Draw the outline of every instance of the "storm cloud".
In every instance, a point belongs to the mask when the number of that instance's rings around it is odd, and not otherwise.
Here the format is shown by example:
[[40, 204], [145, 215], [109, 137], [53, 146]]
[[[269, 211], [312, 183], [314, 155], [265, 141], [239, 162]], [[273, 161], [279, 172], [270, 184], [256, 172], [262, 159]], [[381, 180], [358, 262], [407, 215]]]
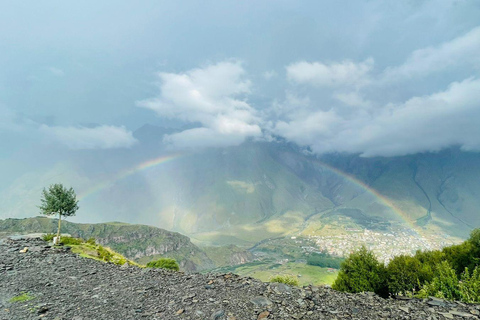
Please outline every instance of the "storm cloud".
[[[23, 139], [40, 137], [49, 143], [66, 150], [128, 148], [137, 143], [132, 133], [146, 123], [173, 128], [175, 133], [164, 136], [162, 142], [174, 148], [222, 147], [240, 144], [249, 139], [269, 139], [281, 137], [318, 153], [350, 152], [368, 156], [392, 156], [439, 150], [453, 145], [478, 152], [480, 143], [479, 89], [480, 69], [480, 7], [476, 0], [407, 1], [387, 3], [379, 0], [322, 2], [314, 1], [230, 1], [198, 3], [194, 1], [170, 2], [146, 1], [136, 4], [108, 0], [101, 3], [90, 1], [72, 4], [49, 1], [36, 4], [11, 2], [0, 13], [0, 130], [18, 138], [3, 141], [3, 149], [21, 149]], [[3, 160], [15, 162], [14, 156], [6, 155]]]

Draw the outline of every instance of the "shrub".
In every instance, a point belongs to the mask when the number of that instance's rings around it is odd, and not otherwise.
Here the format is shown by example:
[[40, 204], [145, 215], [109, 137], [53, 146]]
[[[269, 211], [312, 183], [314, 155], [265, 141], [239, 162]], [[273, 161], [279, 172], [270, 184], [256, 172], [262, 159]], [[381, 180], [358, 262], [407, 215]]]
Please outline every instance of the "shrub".
[[95, 246], [96, 244], [96, 239], [92, 237], [90, 238], [85, 242], [88, 244]]
[[43, 234], [42, 239], [45, 241], [53, 241], [53, 239], [56, 235], [52, 233], [48, 233], [44, 235]]
[[387, 272], [387, 281], [389, 293], [396, 294], [405, 294], [408, 292], [418, 291], [419, 287], [419, 279], [418, 277], [422, 266], [419, 260], [413, 257], [405, 255], [401, 255], [394, 258], [388, 265], [386, 270]]
[[373, 253], [362, 246], [359, 250], [349, 255], [349, 256], [342, 264], [338, 275], [332, 286], [335, 290], [355, 293], [362, 292], [375, 292], [380, 295], [387, 296], [386, 275], [385, 266], [379, 262]]
[[299, 284], [298, 280], [296, 277], [288, 275], [278, 275], [273, 277], [268, 281], [272, 282], [281, 283], [293, 286], [298, 286]]
[[60, 238], [60, 243], [62, 243], [64, 245], [79, 245], [83, 243], [84, 243], [83, 239], [79, 238], [75, 238], [66, 236]]
[[178, 271], [179, 270], [179, 266], [177, 262], [173, 259], [167, 258], [160, 258], [160, 259], [153, 261], [148, 262], [146, 266], [146, 267], [153, 268], [160, 268], [165, 269]]
[[113, 256], [113, 255], [110, 251], [105, 248], [101, 246], [98, 246], [97, 250], [97, 254], [99, 258], [103, 260], [103, 261], [110, 262]]
[[436, 270], [437, 274], [430, 283], [426, 283], [420, 291], [418, 297], [425, 298], [429, 296], [433, 296], [444, 299], [451, 300], [460, 300], [461, 298], [460, 288], [458, 278], [455, 271], [452, 267], [449, 262], [444, 261], [437, 265]]
[[467, 267], [461, 277], [461, 281], [459, 284], [462, 300], [467, 303], [480, 303], [480, 267], [477, 266], [470, 275], [469, 271]]

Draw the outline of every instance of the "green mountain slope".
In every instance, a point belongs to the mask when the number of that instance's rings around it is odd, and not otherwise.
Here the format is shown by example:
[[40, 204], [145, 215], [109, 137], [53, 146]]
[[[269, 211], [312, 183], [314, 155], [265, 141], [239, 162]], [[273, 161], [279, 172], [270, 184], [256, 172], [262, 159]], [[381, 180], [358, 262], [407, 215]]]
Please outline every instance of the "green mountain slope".
[[[107, 246], [129, 258], [143, 263], [154, 259], [160, 256], [166, 257], [175, 258], [183, 269], [189, 271], [196, 271], [214, 267], [213, 262], [198, 247], [191, 243], [189, 238], [177, 233], [150, 226], [142, 225], [134, 225], [116, 222], [95, 224], [81, 224], [64, 221], [62, 224], [62, 233], [67, 233], [74, 237], [78, 237], [86, 239], [94, 237], [100, 245]], [[56, 232], [57, 228], [58, 220], [45, 217], [34, 217], [36, 218], [18, 219], [12, 219], [0, 220], [0, 234], [7, 235], [33, 233], [49, 233]]]
[[230, 244], [248, 247], [262, 240], [281, 236], [305, 234], [315, 235], [343, 231], [347, 228], [382, 228], [401, 225], [419, 234], [446, 234], [465, 239], [473, 227], [480, 225], [480, 153], [466, 152], [453, 148], [439, 152], [387, 158], [365, 158], [349, 154], [332, 154], [318, 157], [285, 142], [246, 142], [239, 146], [198, 150], [178, 153], [165, 162], [162, 157], [174, 154], [160, 143], [162, 134], [170, 131], [147, 126], [138, 134], [139, 144], [127, 152], [105, 150], [100, 154], [87, 151], [78, 152], [70, 159], [42, 173], [27, 173], [17, 178], [13, 184], [0, 190], [0, 217], [27, 217], [36, 214], [42, 188], [56, 181], [75, 188], [80, 198], [81, 213], [73, 221], [99, 222], [113, 220], [152, 225], [187, 235], [197, 244], [216, 246]]

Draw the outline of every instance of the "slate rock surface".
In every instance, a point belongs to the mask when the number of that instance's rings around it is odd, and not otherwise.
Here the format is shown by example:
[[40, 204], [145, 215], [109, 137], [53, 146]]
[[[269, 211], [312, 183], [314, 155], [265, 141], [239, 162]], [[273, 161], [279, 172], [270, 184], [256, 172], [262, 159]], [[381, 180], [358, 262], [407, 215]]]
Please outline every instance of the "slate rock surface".
[[[205, 319], [226, 320], [295, 319], [478, 319], [480, 306], [433, 299], [383, 299], [373, 294], [349, 294], [337, 292], [327, 287], [314, 287], [294, 288], [281, 285], [264, 283], [260, 281], [231, 274], [186, 274], [158, 269], [148, 269], [104, 263], [74, 255], [66, 248], [53, 248], [40, 239], [3, 240], [0, 244], [0, 319], [20, 320], [25, 319], [89, 320], [128, 319]], [[22, 301], [11, 301], [27, 292], [29, 298]], [[26, 247], [30, 248], [26, 253], [19, 252]]]

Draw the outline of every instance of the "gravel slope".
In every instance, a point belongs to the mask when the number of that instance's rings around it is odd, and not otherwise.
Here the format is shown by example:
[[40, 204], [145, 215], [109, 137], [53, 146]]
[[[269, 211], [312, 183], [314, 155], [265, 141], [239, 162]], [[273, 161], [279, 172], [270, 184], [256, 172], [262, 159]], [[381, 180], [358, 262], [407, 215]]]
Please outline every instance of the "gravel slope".
[[[464, 318], [478, 319], [480, 306], [446, 302], [438, 299], [420, 300], [416, 299], [406, 300], [383, 299], [373, 294], [350, 294], [340, 293], [326, 287], [315, 287], [293, 288], [280, 284], [268, 284], [252, 279], [229, 274], [217, 275], [186, 274], [174, 272], [113, 265], [79, 257], [64, 248], [56, 249], [39, 239], [7, 240], [0, 244], [0, 319], [68, 319], [81, 320], [100, 319], [214, 319], [218, 320], [269, 319], [442, 319]], [[17, 297], [23, 293], [28, 293], [32, 300], [12, 302], [12, 298]], [[28, 253], [19, 251], [28, 246]]]

